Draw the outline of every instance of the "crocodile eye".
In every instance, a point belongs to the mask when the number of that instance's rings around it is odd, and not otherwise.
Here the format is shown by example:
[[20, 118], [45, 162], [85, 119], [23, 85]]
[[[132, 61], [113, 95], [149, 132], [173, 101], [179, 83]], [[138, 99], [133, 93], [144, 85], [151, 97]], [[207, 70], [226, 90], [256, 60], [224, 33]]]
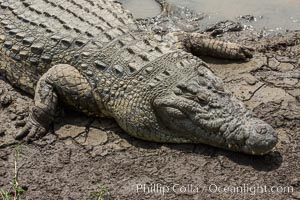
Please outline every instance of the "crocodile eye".
[[177, 119], [182, 119], [186, 118], [186, 116], [183, 112], [176, 108], [170, 107], [165, 107], [165, 111], [167, 112], [169, 116]]
[[198, 93], [195, 100], [203, 106], [206, 105], [210, 102], [210, 96], [208, 94], [204, 93]]

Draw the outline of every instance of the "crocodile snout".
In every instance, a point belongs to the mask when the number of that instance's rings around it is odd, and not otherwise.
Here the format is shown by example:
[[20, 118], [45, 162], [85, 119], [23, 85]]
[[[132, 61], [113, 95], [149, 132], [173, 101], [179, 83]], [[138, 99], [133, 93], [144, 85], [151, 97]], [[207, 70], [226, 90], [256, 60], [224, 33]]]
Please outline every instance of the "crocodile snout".
[[245, 142], [245, 146], [243, 147], [243, 151], [246, 153], [258, 155], [266, 154], [267, 153], [277, 144], [278, 140], [277, 136], [274, 129], [269, 125], [261, 120], [257, 119], [252, 119], [248, 121], [247, 121], [245, 125], [244, 126], [246, 130], [248, 133], [248, 137]]

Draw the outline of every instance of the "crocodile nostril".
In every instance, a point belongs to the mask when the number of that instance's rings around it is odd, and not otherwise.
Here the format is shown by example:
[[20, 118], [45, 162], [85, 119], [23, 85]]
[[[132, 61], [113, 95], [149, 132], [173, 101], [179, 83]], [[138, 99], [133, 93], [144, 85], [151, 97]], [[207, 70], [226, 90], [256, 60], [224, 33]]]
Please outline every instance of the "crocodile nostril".
[[246, 122], [246, 130], [249, 134], [249, 136], [245, 143], [246, 147], [248, 153], [257, 154], [264, 154], [271, 150], [276, 144], [278, 140], [277, 136], [274, 130], [271, 126], [260, 120], [256, 119], [250, 119], [250, 120]]
[[261, 135], [264, 135], [268, 133], [268, 128], [265, 127], [267, 126], [258, 126], [255, 128], [256, 132], [257, 133]]

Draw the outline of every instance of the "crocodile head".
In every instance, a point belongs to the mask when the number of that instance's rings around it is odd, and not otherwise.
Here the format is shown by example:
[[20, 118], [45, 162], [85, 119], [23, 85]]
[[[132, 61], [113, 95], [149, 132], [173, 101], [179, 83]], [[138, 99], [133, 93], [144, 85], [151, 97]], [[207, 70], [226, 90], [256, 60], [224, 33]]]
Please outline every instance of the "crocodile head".
[[252, 115], [239, 100], [234, 97], [224, 86], [223, 82], [211, 72], [208, 69], [198, 68], [196, 73], [187, 79], [179, 81], [169, 92], [155, 99], [154, 104], [155, 114], [161, 129], [163, 128], [166, 133], [176, 138], [180, 138], [192, 143], [202, 143], [231, 150], [243, 152], [248, 154], [263, 155], [270, 151], [277, 144], [277, 136], [273, 128], [265, 122], [252, 116]]

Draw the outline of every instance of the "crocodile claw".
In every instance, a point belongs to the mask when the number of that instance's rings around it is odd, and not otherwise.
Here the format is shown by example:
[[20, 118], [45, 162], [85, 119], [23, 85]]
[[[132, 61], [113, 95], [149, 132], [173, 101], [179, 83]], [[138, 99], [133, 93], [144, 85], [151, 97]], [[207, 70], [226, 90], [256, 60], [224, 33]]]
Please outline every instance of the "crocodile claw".
[[47, 133], [47, 129], [41, 125], [41, 124], [36, 121], [30, 116], [26, 124], [22, 129], [20, 132], [19, 131], [15, 137], [16, 140], [20, 140], [25, 138], [26, 136], [26, 141], [29, 142], [36, 139], [41, 137], [45, 135]]

